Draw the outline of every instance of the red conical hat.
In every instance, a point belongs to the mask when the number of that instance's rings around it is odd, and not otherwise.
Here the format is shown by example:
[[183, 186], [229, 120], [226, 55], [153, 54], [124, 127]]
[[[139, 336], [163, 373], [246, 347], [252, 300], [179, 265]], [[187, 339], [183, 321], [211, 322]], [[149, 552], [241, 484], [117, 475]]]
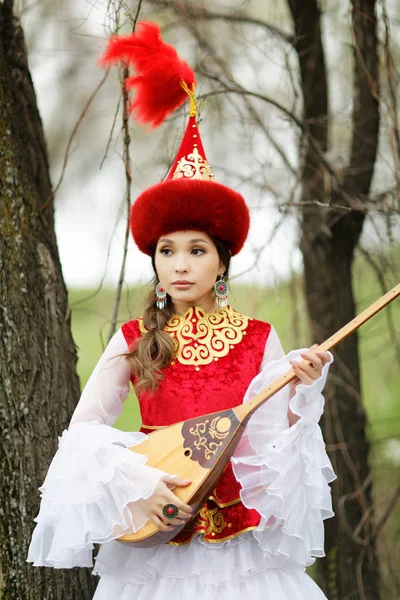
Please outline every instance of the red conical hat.
[[133, 65], [137, 74], [124, 82], [128, 89], [135, 88], [136, 96], [130, 110], [135, 113], [137, 119], [156, 127], [170, 114], [190, 98], [190, 116], [187, 128], [173, 165], [165, 181], [148, 188], [137, 199], [131, 208], [130, 223], [132, 235], [139, 249], [146, 254], [152, 254], [159, 238], [163, 235], [176, 231], [192, 229], [203, 231], [226, 242], [232, 255], [238, 254], [244, 243], [249, 229], [249, 212], [243, 197], [229, 187], [216, 183], [206, 157], [196, 119], [195, 80], [193, 71], [186, 62], [180, 59], [173, 47], [162, 42], [159, 26], [149, 22], [140, 22], [137, 32], [128, 36], [112, 36], [100, 64], [106, 65], [118, 61]]

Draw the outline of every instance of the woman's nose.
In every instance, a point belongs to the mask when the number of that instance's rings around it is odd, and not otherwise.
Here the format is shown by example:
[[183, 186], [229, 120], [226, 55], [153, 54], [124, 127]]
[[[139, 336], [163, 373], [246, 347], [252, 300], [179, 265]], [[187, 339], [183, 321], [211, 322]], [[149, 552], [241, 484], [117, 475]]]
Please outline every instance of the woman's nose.
[[185, 258], [186, 257], [180, 256], [178, 257], [177, 257], [175, 265], [175, 271], [178, 272], [186, 272], [187, 270], [187, 262]]

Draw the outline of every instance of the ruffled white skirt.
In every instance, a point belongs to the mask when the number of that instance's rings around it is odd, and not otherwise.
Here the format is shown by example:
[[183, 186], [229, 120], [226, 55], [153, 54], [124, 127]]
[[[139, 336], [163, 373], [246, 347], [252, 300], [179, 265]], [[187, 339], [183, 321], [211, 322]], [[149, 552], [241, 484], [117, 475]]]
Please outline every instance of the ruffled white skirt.
[[304, 568], [295, 565], [292, 570], [270, 567], [265, 561], [265, 554], [252, 534], [247, 533], [227, 543], [213, 544], [202, 542], [199, 538], [185, 546], [162, 545], [158, 547], [145, 549], [135, 549], [116, 542], [111, 542], [102, 546], [93, 572], [101, 577], [93, 600], [163, 600], [171, 598], [202, 600], [213, 598], [220, 600], [326, 600], [326, 596], [306, 573]]
[[[289, 399], [289, 392], [285, 387], [253, 414], [231, 460], [236, 478], [241, 484], [241, 498], [245, 506], [257, 510], [261, 517], [260, 524], [255, 530], [218, 544], [207, 543], [198, 538], [185, 546], [162, 545], [146, 549], [131, 547], [115, 540], [122, 535], [138, 531], [147, 521], [142, 500], [150, 497], [164, 472], [146, 465], [147, 457], [129, 450], [147, 437], [143, 434], [122, 432], [96, 421], [76, 423], [64, 433], [41, 490], [42, 500], [27, 559], [36, 566], [63, 568], [92, 566], [93, 544], [102, 544], [94, 571], [101, 578], [94, 600], [163, 600], [171, 598], [198, 600], [212, 596], [222, 600], [268, 599], [279, 600], [322, 600], [326, 597], [304, 570], [318, 558], [324, 556], [324, 519], [333, 516], [329, 483], [335, 478], [318, 423], [324, 407], [322, 392], [328, 369], [327, 363], [323, 368], [321, 378], [309, 386], [299, 385], [293, 398]], [[243, 400], [248, 400], [286, 371], [291, 364], [285, 359], [271, 362], [251, 383]], [[295, 424], [288, 428], [288, 406], [299, 418]], [[299, 357], [291, 353], [288, 360]]]

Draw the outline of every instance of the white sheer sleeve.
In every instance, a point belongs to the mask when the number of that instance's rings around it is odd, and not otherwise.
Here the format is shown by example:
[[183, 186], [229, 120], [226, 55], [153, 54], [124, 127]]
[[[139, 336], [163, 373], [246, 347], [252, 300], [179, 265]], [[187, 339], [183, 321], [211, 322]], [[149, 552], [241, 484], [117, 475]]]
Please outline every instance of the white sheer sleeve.
[[120, 415], [122, 411], [122, 406], [129, 393], [130, 371], [128, 363], [121, 354], [128, 352], [128, 345], [120, 328], [111, 339], [85, 386], [78, 404], [72, 417], [70, 425], [80, 422], [95, 420], [107, 425], [112, 425]]
[[130, 451], [129, 447], [137, 445], [148, 437], [144, 434], [122, 432], [110, 426], [121, 413], [123, 403], [129, 392], [130, 371], [126, 359], [116, 356], [127, 351], [127, 344], [120, 329], [112, 339], [100, 359], [84, 389], [68, 429], [64, 431], [59, 441], [59, 448], [51, 464], [44, 483], [41, 489], [41, 504], [28, 554], [28, 561], [37, 566], [51, 566], [57, 568], [70, 568], [76, 566], [92, 566], [92, 551], [95, 543], [105, 543], [126, 533], [132, 533], [143, 527], [147, 520], [143, 508], [143, 500], [151, 495], [160, 479], [166, 474], [162, 471], [146, 466], [147, 457]]
[[283, 358], [285, 355], [284, 351], [277, 333], [274, 327], [271, 325], [271, 330], [266, 343], [263, 356], [262, 363], [260, 369], [260, 373], [271, 361], [275, 361]]
[[[330, 354], [330, 362], [323, 367], [321, 377], [310, 385], [298, 385], [294, 396], [289, 399], [289, 385], [276, 394], [254, 413], [246, 427], [245, 432], [232, 458], [233, 470], [242, 487], [241, 498], [246, 507], [256, 509], [261, 516], [260, 526], [253, 532], [266, 556], [266, 560], [277, 566], [288, 568], [300, 565], [307, 566], [314, 562], [314, 557], [324, 556], [324, 535], [323, 520], [333, 516], [330, 488], [328, 484], [336, 478], [329, 459], [318, 423], [324, 409], [324, 399], [321, 393], [327, 377], [329, 366], [333, 359]], [[307, 349], [294, 350], [285, 357], [276, 332], [272, 330], [266, 346], [261, 371], [251, 382], [243, 401], [247, 401], [289, 369], [291, 360], [301, 360], [300, 353]], [[288, 408], [300, 418], [291, 428], [288, 421]]]

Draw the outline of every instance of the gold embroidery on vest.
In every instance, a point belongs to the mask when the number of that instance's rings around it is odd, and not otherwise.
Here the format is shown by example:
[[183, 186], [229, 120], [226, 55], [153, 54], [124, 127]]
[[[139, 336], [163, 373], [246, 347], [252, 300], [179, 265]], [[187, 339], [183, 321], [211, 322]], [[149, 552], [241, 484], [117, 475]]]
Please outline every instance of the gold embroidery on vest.
[[195, 522], [195, 527], [200, 527], [202, 531], [201, 532], [204, 536], [209, 534], [214, 535], [217, 533], [221, 533], [227, 525], [224, 518], [222, 513], [218, 511], [218, 507], [214, 509], [209, 509], [205, 504], [199, 512]]
[[[175, 357], [181, 364], [190, 365], [204, 365], [209, 364], [214, 360], [226, 356], [233, 347], [241, 342], [248, 326], [249, 317], [229, 307], [218, 309], [213, 313], [207, 313], [198, 306], [188, 308], [184, 315], [173, 315], [164, 327], [165, 331], [173, 336], [177, 346]], [[147, 332], [142, 319], [138, 319], [140, 331], [143, 335]]]

